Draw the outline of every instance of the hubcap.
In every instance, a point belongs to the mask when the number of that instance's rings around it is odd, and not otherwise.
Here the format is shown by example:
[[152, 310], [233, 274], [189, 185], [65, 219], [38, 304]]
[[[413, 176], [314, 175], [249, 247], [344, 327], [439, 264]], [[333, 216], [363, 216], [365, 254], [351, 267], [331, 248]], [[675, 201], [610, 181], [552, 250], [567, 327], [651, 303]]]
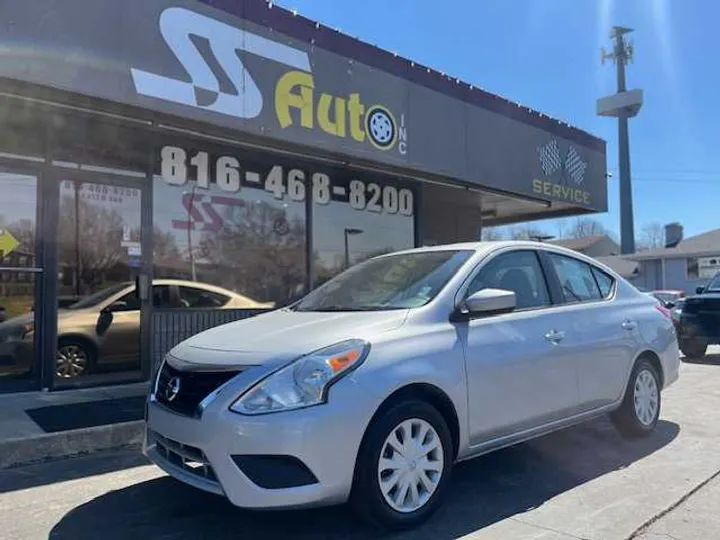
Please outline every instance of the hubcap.
[[87, 367], [88, 361], [87, 355], [83, 349], [76, 345], [66, 345], [58, 348], [56, 359], [56, 373], [58, 377], [66, 379], [74, 378], [84, 373]]
[[437, 488], [442, 477], [444, 466], [444, 458], [441, 440], [434, 428], [426, 421], [419, 419], [410, 419], [404, 421], [391, 431], [383, 444], [378, 466], [378, 480], [383, 497], [389, 506], [398, 512], [407, 513], [417, 510], [426, 504]]
[[634, 395], [634, 403], [636, 415], [639, 421], [646, 427], [651, 425], [655, 419], [658, 409], [658, 389], [656, 379], [649, 370], [642, 370], [638, 375], [635, 382]]

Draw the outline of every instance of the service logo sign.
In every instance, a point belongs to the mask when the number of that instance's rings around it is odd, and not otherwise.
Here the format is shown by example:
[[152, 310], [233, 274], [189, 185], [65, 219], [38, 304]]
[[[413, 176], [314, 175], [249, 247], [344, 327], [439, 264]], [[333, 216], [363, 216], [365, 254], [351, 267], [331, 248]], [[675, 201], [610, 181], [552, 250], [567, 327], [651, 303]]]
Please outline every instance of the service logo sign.
[[574, 146], [570, 145], [563, 158], [557, 138], [537, 148], [539, 162], [545, 178], [533, 180], [533, 193], [571, 202], [588, 205], [590, 204], [590, 193], [582, 187], [588, 163], [584, 161]]
[[[276, 120], [281, 128], [286, 129], [296, 125], [344, 139], [348, 138], [358, 143], [368, 143], [377, 150], [388, 151], [396, 148], [400, 154], [407, 154], [407, 133], [404, 115], [400, 117], [400, 126], [388, 107], [380, 104], [366, 105], [359, 93], [352, 92], [346, 96], [336, 96], [316, 88], [309, 56], [306, 51], [277, 42], [245, 30], [183, 8], [171, 7], [162, 12], [159, 23], [161, 35], [169, 48], [188, 73], [189, 82], [134, 68], [131, 73], [138, 94], [247, 120], [258, 119], [270, 96], [265, 95], [240, 58], [237, 52], [245, 52], [282, 65], [289, 69], [275, 82], [272, 98]], [[219, 79], [192, 41], [191, 35], [206, 39], [218, 65], [236, 89], [236, 93], [221, 92]]]

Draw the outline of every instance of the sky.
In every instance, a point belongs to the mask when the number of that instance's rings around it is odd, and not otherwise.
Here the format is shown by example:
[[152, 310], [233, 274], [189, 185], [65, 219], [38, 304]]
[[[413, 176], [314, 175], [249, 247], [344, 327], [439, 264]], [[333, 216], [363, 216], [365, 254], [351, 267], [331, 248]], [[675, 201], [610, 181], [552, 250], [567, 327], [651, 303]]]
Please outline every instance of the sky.
[[[634, 28], [635, 61], [627, 67], [627, 88], [642, 88], [646, 99], [639, 115], [630, 121], [630, 144], [636, 236], [641, 238], [643, 225], [678, 221], [684, 225], [686, 238], [720, 226], [720, 130], [716, 129], [720, 116], [720, 35], [716, 22], [720, 16], [720, 2], [713, 0], [450, 0], [282, 0], [275, 3], [348, 34], [565, 121], [606, 140], [608, 171], [614, 176], [608, 180], [608, 212], [594, 216], [613, 233], [619, 233], [618, 192], [617, 120], [595, 116], [595, 99], [616, 92], [614, 64], [600, 64], [600, 47], [610, 48], [609, 32], [613, 25]], [[537, 223], [550, 234], [558, 234], [559, 228], [553, 221]]]

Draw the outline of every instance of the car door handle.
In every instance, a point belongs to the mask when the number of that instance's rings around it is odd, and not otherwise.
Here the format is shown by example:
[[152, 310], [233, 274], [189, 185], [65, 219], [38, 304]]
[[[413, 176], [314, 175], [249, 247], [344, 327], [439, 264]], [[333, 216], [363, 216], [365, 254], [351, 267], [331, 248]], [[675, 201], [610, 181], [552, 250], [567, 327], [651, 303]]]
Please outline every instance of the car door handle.
[[634, 321], [630, 320], [626, 320], [622, 322], [622, 328], [629, 331], [635, 330], [637, 327], [637, 323]]
[[565, 333], [566, 332], [562, 331], [551, 330], [545, 334], [545, 339], [553, 344], [557, 344], [565, 338]]

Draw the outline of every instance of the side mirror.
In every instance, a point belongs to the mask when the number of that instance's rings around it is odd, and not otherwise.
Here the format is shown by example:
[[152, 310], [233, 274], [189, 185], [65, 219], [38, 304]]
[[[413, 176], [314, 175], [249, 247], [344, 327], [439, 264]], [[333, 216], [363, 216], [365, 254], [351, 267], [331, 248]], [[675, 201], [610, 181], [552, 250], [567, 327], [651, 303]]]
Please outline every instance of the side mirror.
[[701, 286], [696, 288], [696, 294], [703, 294], [704, 290], [704, 287]]
[[470, 314], [491, 314], [504, 313], [512, 311], [516, 308], [516, 296], [514, 292], [508, 290], [487, 288], [476, 292], [465, 300], [465, 307]]
[[109, 307], [101, 311], [96, 324], [96, 333], [99, 337], [105, 334], [111, 325], [114, 318], [113, 314]]

